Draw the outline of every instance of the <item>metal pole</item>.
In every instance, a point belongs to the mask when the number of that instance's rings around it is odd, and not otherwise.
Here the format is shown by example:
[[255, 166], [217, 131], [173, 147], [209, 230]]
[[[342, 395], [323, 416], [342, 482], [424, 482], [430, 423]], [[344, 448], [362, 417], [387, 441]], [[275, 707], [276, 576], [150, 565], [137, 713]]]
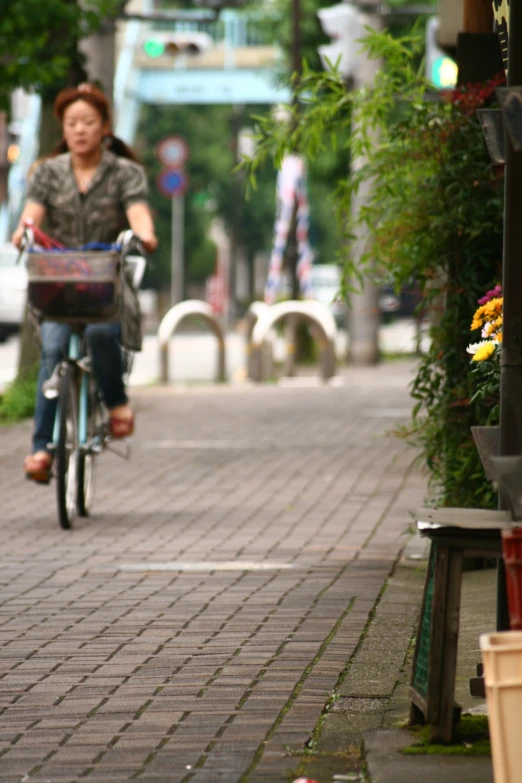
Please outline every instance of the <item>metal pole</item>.
[[172, 198], [172, 206], [171, 229], [172, 233], [171, 244], [171, 306], [183, 301], [184, 295], [184, 196]]
[[[503, 298], [503, 343], [501, 363], [500, 424], [500, 455], [522, 455], [522, 224], [520, 218], [522, 207], [522, 153], [515, 153], [507, 129], [505, 135], [506, 162], [505, 169], [504, 243], [502, 284]], [[520, 2], [510, 2], [509, 48], [508, 53], [508, 86], [522, 86], [522, 10]], [[498, 581], [497, 630], [509, 630], [504, 565], [502, 559], [499, 563]], [[500, 508], [506, 507], [504, 499], [500, 498]]]

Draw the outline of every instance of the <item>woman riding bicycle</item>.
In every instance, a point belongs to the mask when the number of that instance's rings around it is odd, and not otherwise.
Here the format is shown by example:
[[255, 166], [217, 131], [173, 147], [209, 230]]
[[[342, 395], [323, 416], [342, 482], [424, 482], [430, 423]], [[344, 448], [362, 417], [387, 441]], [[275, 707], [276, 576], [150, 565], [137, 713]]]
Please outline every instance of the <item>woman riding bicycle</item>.
[[[129, 227], [140, 239], [146, 251], [151, 252], [158, 246], [148, 202], [145, 172], [130, 149], [111, 133], [109, 104], [102, 92], [89, 83], [73, 88], [68, 88], [59, 93], [55, 102], [55, 115], [62, 122], [63, 140], [52, 155], [38, 163], [33, 172], [20, 222], [11, 240], [19, 248], [25, 231], [24, 222], [29, 218], [38, 229], [46, 219], [48, 233], [55, 239], [71, 249], [93, 242], [111, 244], [121, 231]], [[132, 434], [134, 427], [133, 414], [129, 406], [123, 379], [123, 362], [121, 346], [121, 323], [88, 325], [85, 334], [92, 355], [93, 367], [109, 413], [112, 438], [122, 438]], [[65, 355], [70, 329], [67, 325], [46, 321], [41, 326], [42, 351], [38, 382], [32, 452], [24, 461], [24, 469], [27, 477], [38, 482], [48, 482], [53, 460], [47, 446], [52, 439], [56, 400], [47, 399], [42, 392], [42, 385]]]

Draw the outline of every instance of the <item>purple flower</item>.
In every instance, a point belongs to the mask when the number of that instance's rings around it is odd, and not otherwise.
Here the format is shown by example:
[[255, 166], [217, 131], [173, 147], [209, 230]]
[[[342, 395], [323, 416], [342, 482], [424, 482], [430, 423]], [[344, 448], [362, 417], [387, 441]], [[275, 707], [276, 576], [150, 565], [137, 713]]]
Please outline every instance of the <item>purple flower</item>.
[[478, 304], [481, 306], [485, 305], [488, 302], [495, 298], [502, 297], [502, 289], [500, 285], [497, 285], [491, 290], [487, 292], [485, 296], [478, 300]]

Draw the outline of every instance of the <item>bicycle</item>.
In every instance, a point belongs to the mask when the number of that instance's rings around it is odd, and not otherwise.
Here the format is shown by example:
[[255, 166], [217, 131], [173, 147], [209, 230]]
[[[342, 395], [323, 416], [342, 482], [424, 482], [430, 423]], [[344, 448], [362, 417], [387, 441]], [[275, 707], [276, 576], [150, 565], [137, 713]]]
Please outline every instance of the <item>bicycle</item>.
[[[52, 440], [47, 449], [54, 455], [52, 475], [56, 478], [58, 517], [62, 529], [70, 529], [75, 516], [87, 517], [91, 510], [94, 496], [95, 458], [111, 444], [109, 417], [92, 369], [84, 332], [88, 324], [115, 321], [120, 314], [123, 287], [128, 282], [136, 291], [141, 283], [146, 265], [143, 249], [139, 240], [130, 230], [121, 233], [115, 245], [103, 250], [38, 250], [34, 248], [36, 230], [27, 227], [23, 248], [27, 250], [28, 288], [28, 303], [38, 321], [49, 320], [68, 324], [71, 328], [66, 357], [54, 369], [43, 385], [42, 392], [49, 399], [58, 399]], [[133, 353], [123, 348], [125, 374], [130, 375]], [[133, 247], [140, 255], [129, 256]]]

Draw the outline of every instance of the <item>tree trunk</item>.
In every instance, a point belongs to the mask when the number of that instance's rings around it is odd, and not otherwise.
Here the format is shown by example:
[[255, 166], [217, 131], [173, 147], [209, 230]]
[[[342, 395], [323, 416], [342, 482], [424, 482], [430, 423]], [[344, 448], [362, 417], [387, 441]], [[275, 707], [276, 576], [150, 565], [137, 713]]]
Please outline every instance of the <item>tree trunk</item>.
[[86, 59], [85, 65], [89, 81], [98, 85], [103, 91], [112, 107], [113, 102], [115, 65], [115, 19], [106, 19], [98, 31], [79, 42], [79, 49]]
[[54, 116], [54, 96], [46, 96], [42, 99], [40, 133], [39, 136], [39, 158], [43, 157], [51, 153], [59, 142], [62, 136], [62, 132], [58, 121]]
[[17, 378], [22, 380], [30, 376], [36, 364], [39, 362], [40, 348], [39, 342], [35, 334], [27, 309], [26, 309], [20, 337], [20, 348], [17, 374]]

